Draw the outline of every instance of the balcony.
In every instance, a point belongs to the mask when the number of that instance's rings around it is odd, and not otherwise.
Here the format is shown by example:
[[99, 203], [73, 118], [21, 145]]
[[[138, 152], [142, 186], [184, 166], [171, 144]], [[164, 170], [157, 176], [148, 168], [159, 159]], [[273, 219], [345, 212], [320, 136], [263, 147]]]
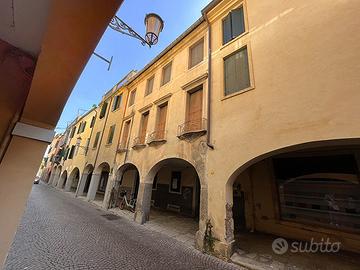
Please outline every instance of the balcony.
[[164, 143], [166, 142], [166, 133], [168, 133], [164, 130], [158, 130], [149, 134], [147, 140], [147, 144], [150, 145], [154, 145]]
[[145, 136], [141, 136], [134, 138], [132, 149], [133, 147], [133, 149], [137, 149], [141, 148], [146, 147], [145, 140]]
[[202, 136], [207, 133], [206, 132], [207, 124], [207, 119], [204, 118], [198, 119], [188, 121], [178, 126], [177, 138], [178, 137], [180, 139], [184, 139], [192, 137]]
[[121, 143], [118, 148], [117, 151], [117, 153], [123, 153], [128, 151], [128, 148], [126, 144], [122, 143]]

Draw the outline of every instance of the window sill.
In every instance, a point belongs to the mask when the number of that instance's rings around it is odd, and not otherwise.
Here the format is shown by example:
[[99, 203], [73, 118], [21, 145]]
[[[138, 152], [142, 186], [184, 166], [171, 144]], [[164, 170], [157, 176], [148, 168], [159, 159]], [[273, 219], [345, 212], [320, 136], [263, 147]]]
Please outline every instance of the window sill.
[[166, 143], [167, 140], [165, 139], [156, 139], [152, 140], [146, 143], [150, 146], [158, 145]]
[[188, 71], [192, 71], [192, 70], [197, 68], [199, 66], [204, 62], [204, 57], [200, 62], [191, 67], [189, 65], [188, 67]]
[[146, 147], [146, 146], [145, 142], [144, 145], [142, 142], [141, 144], [137, 144], [132, 146], [132, 147], [134, 150], [141, 149]]
[[207, 132], [207, 130], [205, 129], [198, 129], [200, 130], [195, 130], [187, 131], [177, 136], [180, 139], [185, 139], [195, 137], [200, 137], [206, 134]]
[[255, 87], [254, 86], [250, 86], [250, 87], [244, 89], [229, 95], [225, 96], [222, 96], [224, 97], [220, 100], [223, 101], [227, 99], [229, 99], [236, 96], [247, 92], [255, 89]]
[[234, 43], [240, 39], [245, 36], [250, 32], [248, 30], [246, 31], [240, 35], [236, 37], [230, 41], [225, 44], [223, 44], [220, 48], [220, 50], [222, 50]]

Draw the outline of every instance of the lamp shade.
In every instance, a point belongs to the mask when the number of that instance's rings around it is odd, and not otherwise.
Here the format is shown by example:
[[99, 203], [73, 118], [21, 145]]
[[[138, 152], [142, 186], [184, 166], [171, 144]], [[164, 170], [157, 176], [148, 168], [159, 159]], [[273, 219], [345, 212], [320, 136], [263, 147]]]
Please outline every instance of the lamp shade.
[[159, 35], [160, 33], [163, 29], [164, 23], [160, 16], [154, 13], [150, 13], [146, 15], [145, 20], [146, 32], [145, 36], [145, 40], [151, 45], [155, 45], [158, 41]]

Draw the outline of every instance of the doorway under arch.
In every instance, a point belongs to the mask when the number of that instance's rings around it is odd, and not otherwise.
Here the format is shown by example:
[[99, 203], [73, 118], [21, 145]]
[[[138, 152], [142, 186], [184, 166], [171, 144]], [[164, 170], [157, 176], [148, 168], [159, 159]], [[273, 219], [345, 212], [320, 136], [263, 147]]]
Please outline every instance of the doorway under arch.
[[60, 179], [58, 183], [58, 187], [61, 189], [64, 189], [65, 186], [67, 181], [67, 171], [65, 170], [61, 175]]
[[227, 222], [225, 230], [229, 240], [235, 239], [235, 246], [245, 252], [255, 253], [255, 246], [264, 253], [271, 252], [271, 242], [280, 236], [288, 239], [289, 243], [293, 241], [311, 241], [311, 239], [328, 239], [342, 242], [341, 248], [353, 251], [358, 249], [360, 242], [356, 236], [360, 231], [360, 180], [359, 167], [360, 145], [338, 145], [334, 142], [329, 145], [321, 145], [292, 149], [284, 149], [258, 160], [239, 173], [231, 176], [228, 183], [231, 187], [232, 201], [226, 204], [232, 206], [232, 213], [226, 215], [234, 222]]
[[[115, 183], [113, 188], [111, 192], [109, 206], [111, 208], [119, 207], [124, 195], [129, 203], [132, 200], [137, 200], [138, 193], [140, 181], [140, 176], [138, 168], [132, 163], [128, 163], [123, 165], [117, 170], [116, 174]], [[132, 207], [125, 207], [126, 210], [134, 211], [135, 209]]]
[[80, 172], [78, 168], [76, 167], [75, 167], [70, 174], [65, 189], [65, 191], [76, 192], [79, 182], [80, 176]]
[[92, 175], [88, 193], [87, 194], [87, 199], [90, 200], [96, 201], [102, 203], [104, 200], [106, 190], [110, 173], [110, 167], [108, 163], [104, 162], [97, 167], [95, 171]]

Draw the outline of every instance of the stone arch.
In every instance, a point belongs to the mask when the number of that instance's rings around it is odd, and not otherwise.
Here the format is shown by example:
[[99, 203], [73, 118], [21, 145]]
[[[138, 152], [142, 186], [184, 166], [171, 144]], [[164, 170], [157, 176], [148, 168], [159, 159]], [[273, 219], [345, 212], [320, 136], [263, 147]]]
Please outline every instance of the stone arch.
[[[166, 208], [176, 211], [178, 210], [179, 214], [189, 214], [189, 216], [194, 216], [199, 217], [200, 228], [202, 222], [206, 222], [203, 218], [207, 212], [207, 192], [202, 193], [202, 184], [206, 185], [195, 165], [191, 162], [185, 159], [177, 157], [170, 157], [158, 161], [152, 166], [144, 178], [144, 180], [140, 185], [136, 214], [135, 215], [135, 220], [140, 223], [146, 222], [150, 217], [151, 202], [160, 208], [164, 208], [166, 203]], [[156, 201], [155, 196], [159, 202], [163, 196], [162, 192], [166, 193], [166, 184], [168, 187], [168, 203], [166, 200], [160, 204], [156, 205]], [[187, 184], [183, 185], [182, 181]], [[157, 187], [153, 188], [155, 184]], [[158, 192], [159, 185], [160, 187]]]
[[[297, 144], [269, 151], [240, 164], [230, 175], [226, 183], [225, 211], [225, 242], [234, 244], [234, 234], [236, 225], [234, 221], [237, 217], [235, 215], [235, 194], [244, 193], [236, 198], [245, 198], [244, 209], [245, 226], [247, 230], [264, 232], [279, 236], [308, 241], [310, 237], [326, 237], [320, 227], [326, 228], [328, 237], [342, 237], [337, 228], [331, 228], [331, 221], [329, 227], [316, 222], [318, 219], [325, 220], [327, 218], [317, 216], [316, 209], [324, 207], [322, 204], [326, 201], [312, 199], [311, 203], [303, 200], [307, 198], [314, 198], [313, 194], [308, 195], [316, 189], [316, 194], [323, 194], [318, 198], [325, 198], [324, 194], [330, 190], [331, 180], [334, 174], [331, 170], [332, 165], [324, 165], [326, 173], [319, 173], [322, 168], [315, 164], [321, 163], [326, 164], [340, 164], [342, 160], [348, 160], [347, 156], [352, 155], [358, 167], [360, 163], [358, 156], [360, 152], [360, 139], [353, 138], [349, 139], [324, 140]], [[289, 204], [293, 203], [293, 196], [286, 195], [284, 182], [295, 183], [300, 179], [301, 184], [306, 179], [307, 188], [302, 189], [307, 193], [295, 203], [294, 210], [286, 210]], [[277, 165], [281, 162], [293, 162], [300, 159], [301, 165], [293, 167], [305, 171], [307, 164], [311, 164], [309, 168], [315, 172], [305, 175], [302, 171], [298, 177], [286, 178], [282, 181], [279, 176], [280, 167], [283, 173], [286, 167]], [[292, 218], [299, 215], [303, 219], [310, 211], [313, 216], [306, 221], [304, 226], [291, 230], [281, 223], [272, 223], [273, 220], [280, 220], [284, 218], [282, 211], [289, 212], [289, 218], [285, 218], [287, 222], [300, 222]], [[319, 177], [324, 184], [326, 180], [326, 189], [321, 190], [320, 184], [313, 179]], [[359, 244], [343, 238], [341, 242], [347, 242], [350, 248]], [[358, 185], [346, 190], [360, 190]], [[340, 186], [338, 177], [335, 186]], [[311, 188], [312, 183], [316, 183], [316, 188]], [[314, 213], [306, 208], [315, 209]], [[352, 176], [356, 177], [356, 168]], [[300, 213], [291, 212], [296, 210]], [[311, 159], [311, 163], [306, 161]]]
[[52, 184], [55, 187], [57, 187], [58, 183], [60, 179], [62, 168], [62, 166], [60, 165], [58, 165], [56, 171], [55, 170], [55, 175], [53, 179]]
[[52, 185], [56, 174], [57, 169], [57, 165], [56, 164], [53, 168], [52, 166], [51, 173], [48, 183], [47, 181], [47, 184]]
[[110, 165], [106, 162], [104, 162], [97, 166], [97, 167], [93, 173], [92, 175], [88, 193], [87, 194], [87, 198], [89, 201], [93, 200], [100, 201], [104, 201], [105, 193], [107, 188], [108, 180], [110, 176]]
[[66, 170], [62, 172], [59, 180], [58, 183], [57, 187], [61, 189], [63, 189], [65, 187], [67, 180], [68, 176], [67, 174], [67, 170]]
[[81, 179], [79, 185], [77, 192], [78, 197], [79, 196], [83, 196], [87, 194], [88, 192], [91, 181], [92, 175], [94, 170], [94, 166], [91, 164], [87, 164], [84, 169], [82, 173]]
[[111, 208], [113, 207], [117, 207], [121, 197], [120, 193], [123, 194], [126, 192], [127, 200], [133, 199], [137, 199], [140, 182], [140, 172], [138, 168], [135, 164], [131, 163], [125, 163], [118, 168], [115, 174], [114, 181], [112, 185], [112, 190], [108, 191], [108, 196], [106, 199], [106, 205]]
[[75, 167], [70, 174], [67, 182], [65, 187], [65, 191], [67, 191], [76, 192], [80, 177], [80, 172], [79, 168]]

